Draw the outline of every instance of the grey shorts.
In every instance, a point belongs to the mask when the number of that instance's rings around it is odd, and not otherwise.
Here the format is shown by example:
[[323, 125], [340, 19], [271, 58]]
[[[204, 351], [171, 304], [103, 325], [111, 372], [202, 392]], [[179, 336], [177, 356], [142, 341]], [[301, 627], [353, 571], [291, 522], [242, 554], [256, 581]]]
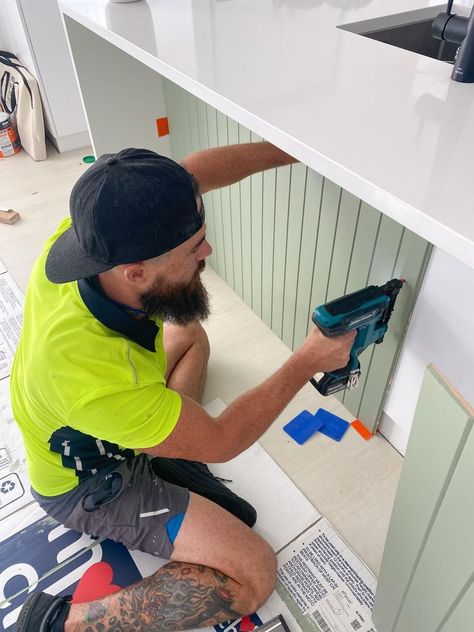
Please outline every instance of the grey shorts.
[[[146, 455], [141, 454], [136, 457], [124, 462], [106, 474], [99, 474], [83, 483], [73, 491], [51, 498], [34, 494], [39, 503], [47, 513], [61, 522], [67, 527], [96, 537], [107, 538], [123, 543], [128, 549], [137, 549], [168, 560], [173, 550], [173, 544], [185, 515], [189, 501], [189, 490], [164, 481], [155, 474]], [[64, 517], [64, 508], [73, 501], [70, 512]]]

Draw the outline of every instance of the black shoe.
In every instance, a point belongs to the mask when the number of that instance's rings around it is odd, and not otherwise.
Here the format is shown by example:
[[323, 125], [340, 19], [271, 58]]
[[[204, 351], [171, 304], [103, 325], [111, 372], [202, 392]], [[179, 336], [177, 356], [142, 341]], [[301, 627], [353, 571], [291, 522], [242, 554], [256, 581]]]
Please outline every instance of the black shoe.
[[37, 592], [29, 595], [23, 604], [15, 628], [15, 632], [63, 632], [66, 619], [69, 612], [70, 606], [69, 602], [72, 597], [66, 597], [54, 596], [41, 592]]
[[246, 501], [227, 488], [219, 478], [213, 475], [204, 463], [179, 459], [156, 457], [150, 460], [153, 470], [159, 477], [170, 483], [183, 487], [216, 503], [231, 513], [250, 527], [254, 526], [257, 516], [255, 509]]

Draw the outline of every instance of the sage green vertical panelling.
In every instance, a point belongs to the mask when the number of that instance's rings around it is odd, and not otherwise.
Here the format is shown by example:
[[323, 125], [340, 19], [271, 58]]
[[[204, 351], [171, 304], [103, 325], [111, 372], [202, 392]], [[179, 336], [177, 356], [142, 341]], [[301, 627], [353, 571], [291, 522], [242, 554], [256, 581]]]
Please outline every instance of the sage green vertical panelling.
[[[386, 216], [382, 216], [376, 240], [367, 281], [367, 284], [382, 284], [389, 280], [392, 276], [394, 265], [400, 246], [403, 231], [403, 227]], [[362, 400], [365, 392], [365, 388], [376, 346], [374, 345], [360, 355], [361, 374], [358, 387], [350, 391], [345, 391], [342, 398], [345, 406], [359, 417]], [[389, 346], [394, 339], [393, 335], [392, 322], [391, 326], [385, 337], [383, 345], [379, 347], [389, 366], [392, 366], [388, 359], [393, 357], [393, 353], [388, 354]], [[374, 375], [372, 379], [380, 384], [383, 376]], [[363, 421], [367, 423], [368, 417], [361, 417]], [[386, 380], [381, 387], [385, 388]], [[390, 352], [394, 351], [390, 347]]]
[[168, 115], [170, 130], [170, 140], [174, 159], [178, 161], [182, 159], [186, 154], [187, 150], [185, 146], [186, 136], [184, 132], [185, 119], [183, 106], [185, 102], [185, 94], [174, 84], [164, 80], [164, 94]]
[[424, 240], [410, 231], [403, 230], [400, 247], [390, 277], [404, 278], [406, 282], [397, 299], [396, 307], [390, 321], [390, 326], [384, 338], [383, 344], [374, 347], [370, 368], [368, 371], [359, 407], [357, 412], [361, 419], [378, 419], [382, 411], [382, 407], [385, 397], [380, 398], [366, 397], [365, 393], [371, 393], [376, 392], [384, 395], [388, 392], [390, 376], [394, 370], [399, 351], [400, 342], [404, 336], [409, 317], [413, 309], [421, 282], [419, 271], [425, 267], [431, 248]]
[[282, 339], [288, 347], [292, 348], [293, 344], [298, 284], [300, 253], [301, 249], [304, 203], [306, 190], [307, 168], [301, 164], [291, 166], [291, 173], [290, 190], [288, 207], [291, 220], [288, 224], [287, 237], [287, 247], [286, 264], [284, 272], [284, 289], [283, 322]]
[[360, 208], [360, 200], [346, 191], [342, 190], [333, 247], [330, 264], [330, 274], [328, 282], [327, 295], [327, 299], [330, 300], [343, 296], [346, 292], [348, 273], [351, 267], [351, 263]]
[[[230, 191], [230, 202], [232, 230], [232, 245], [234, 261], [234, 265], [233, 269], [234, 275], [234, 289], [239, 296], [243, 296], [242, 263], [242, 233], [241, 216], [240, 193], [240, 182], [229, 187]], [[231, 119], [228, 119], [228, 140], [229, 144], [235, 144], [239, 143], [239, 128], [237, 123]]]
[[[323, 185], [320, 214], [319, 228], [316, 240], [316, 252], [313, 265], [314, 269], [310, 305], [310, 310], [326, 302], [332, 255], [341, 197], [342, 193], [342, 189], [327, 179], [324, 179]], [[307, 332], [311, 325], [310, 319], [308, 319]]]
[[375, 246], [382, 216], [377, 210], [362, 201], [360, 208], [356, 230], [350, 266], [348, 273], [346, 292], [348, 293], [356, 291], [367, 285]]
[[468, 586], [466, 586], [466, 592], [461, 597], [453, 612], [450, 612], [448, 617], [444, 625], [441, 630], [441, 632], [459, 632], [463, 630], [466, 622], [474, 622], [474, 572], [471, 576]]
[[[252, 271], [252, 309], [258, 316], [262, 317], [262, 250], [263, 228], [263, 173], [257, 173], [251, 177], [250, 181], [251, 187], [251, 207], [252, 211], [251, 216], [251, 249]], [[251, 142], [259, 142], [263, 139], [253, 133], [251, 133]]]
[[[216, 263], [215, 268], [218, 273], [224, 278], [226, 278], [225, 262], [223, 248], [223, 222], [221, 210], [221, 198], [220, 189], [207, 194], [206, 198], [211, 198], [212, 202], [212, 213], [214, 240], [212, 245], [215, 253], [215, 259]], [[208, 105], [207, 108], [207, 116], [209, 147], [214, 147], [218, 145], [217, 117], [217, 113], [215, 109]]]
[[[372, 618], [379, 632], [429, 632], [466, 631], [474, 629], [473, 606], [465, 600], [472, 588], [474, 557], [474, 539], [471, 534], [474, 521], [474, 505], [472, 487], [474, 476], [474, 409], [462, 399], [432, 365], [425, 373], [395, 501], [381, 567]], [[457, 619], [459, 626], [453, 627]]]
[[199, 126], [197, 106], [198, 99], [190, 94], [186, 100], [189, 133], [190, 151], [189, 153], [197, 151], [200, 149], [199, 131]]
[[273, 257], [274, 245], [275, 219], [276, 170], [263, 172], [263, 228], [262, 251], [262, 320], [270, 327], [272, 327], [273, 284], [273, 267], [274, 261]]
[[[209, 148], [209, 137], [207, 117], [207, 107], [201, 100], [197, 100], [197, 111], [199, 139], [200, 149], [205, 149]], [[215, 242], [214, 214], [213, 205], [213, 198], [212, 194], [206, 194], [203, 199], [205, 209], [207, 230], [206, 232], [209, 243], [213, 246]], [[214, 249], [208, 260], [209, 265], [213, 268], [217, 268], [216, 253], [215, 255]]]
[[[232, 229], [230, 187], [222, 187], [218, 192], [220, 195], [220, 213], [222, 217], [222, 243], [225, 266], [225, 281], [232, 287], [234, 287], [234, 263], [233, 252]], [[227, 117], [221, 113], [217, 111], [217, 121], [218, 145], [222, 146], [228, 144], [228, 136]]]
[[285, 297], [285, 276], [287, 252], [287, 243], [289, 212], [289, 194], [290, 190], [291, 166], [287, 166], [277, 170], [276, 188], [275, 211], [274, 246], [273, 261], [273, 290], [272, 313], [272, 329], [280, 338], [282, 337], [283, 323], [283, 309]]
[[[337, 394], [351, 412], [372, 429], [376, 427], [393, 368], [428, 258], [429, 246], [426, 242], [335, 184], [302, 165], [294, 165], [254, 175], [234, 185], [205, 195], [208, 232], [214, 251], [209, 263], [282, 340], [291, 348], [299, 347], [311, 326], [311, 315], [315, 306], [371, 284], [382, 284], [394, 276], [402, 276], [408, 280], [401, 293], [383, 345], [366, 350], [360, 357], [362, 373], [358, 389]], [[261, 138], [167, 81], [165, 89], [171, 128], [171, 144], [175, 158], [180, 159], [195, 149], [237, 143], [258, 142]]]
[[[240, 183], [241, 223], [242, 263], [242, 298], [248, 305], [252, 306], [252, 224], [251, 191], [251, 183], [249, 177]], [[239, 125], [239, 143], [247, 143], [251, 141], [251, 136], [250, 131]]]
[[302, 225], [302, 235], [298, 269], [297, 290], [293, 343], [290, 347], [295, 348], [300, 346], [307, 334], [308, 322], [312, 312], [312, 306], [310, 302], [310, 298], [313, 281], [316, 244], [319, 230], [323, 185], [323, 177], [308, 168], [307, 173]]

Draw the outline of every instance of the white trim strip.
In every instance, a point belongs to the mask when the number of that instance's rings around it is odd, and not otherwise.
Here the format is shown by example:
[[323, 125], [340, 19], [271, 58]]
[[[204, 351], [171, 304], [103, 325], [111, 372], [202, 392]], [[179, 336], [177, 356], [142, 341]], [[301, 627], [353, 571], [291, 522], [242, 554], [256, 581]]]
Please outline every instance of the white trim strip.
[[155, 511], [142, 513], [138, 516], [141, 518], [149, 517], [157, 515], [162, 514], [169, 512], [169, 508], [166, 508]]

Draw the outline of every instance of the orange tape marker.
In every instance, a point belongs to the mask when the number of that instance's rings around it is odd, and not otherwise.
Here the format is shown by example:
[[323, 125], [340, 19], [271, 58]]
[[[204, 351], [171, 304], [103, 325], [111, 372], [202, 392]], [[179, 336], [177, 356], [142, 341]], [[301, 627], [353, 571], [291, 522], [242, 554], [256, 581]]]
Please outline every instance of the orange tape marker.
[[167, 117], [163, 117], [161, 118], [157, 118], [156, 121], [157, 132], [159, 137], [164, 136], [169, 134], [169, 124], [168, 119]]

